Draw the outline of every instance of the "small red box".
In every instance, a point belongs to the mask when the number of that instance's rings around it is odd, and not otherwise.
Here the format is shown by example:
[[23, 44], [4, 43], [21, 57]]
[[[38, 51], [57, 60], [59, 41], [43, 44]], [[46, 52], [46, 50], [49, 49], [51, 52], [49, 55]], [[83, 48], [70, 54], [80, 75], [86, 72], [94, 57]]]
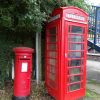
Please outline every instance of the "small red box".
[[30, 94], [30, 85], [31, 79], [32, 65], [32, 54], [34, 50], [30, 48], [24, 47], [17, 47], [12, 50], [15, 52], [15, 56], [14, 71], [14, 77], [15, 75], [14, 80], [14, 96], [13, 100], [26, 100], [26, 98], [28, 98]]

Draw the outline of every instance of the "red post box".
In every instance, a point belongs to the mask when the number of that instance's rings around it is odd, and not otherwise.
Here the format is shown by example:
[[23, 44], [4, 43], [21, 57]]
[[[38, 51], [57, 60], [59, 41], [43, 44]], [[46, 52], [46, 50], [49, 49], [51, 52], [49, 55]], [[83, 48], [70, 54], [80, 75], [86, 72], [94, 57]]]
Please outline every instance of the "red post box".
[[52, 96], [57, 100], [76, 100], [80, 98], [81, 97], [85, 96], [86, 84], [86, 61], [87, 43], [88, 24], [88, 15], [82, 10], [76, 7], [71, 6], [69, 7], [63, 7], [55, 9], [51, 15], [51, 17], [47, 24], [46, 29], [46, 36], [45, 55], [45, 70], [46, 68], [45, 75], [45, 82], [48, 93]]
[[34, 50], [30, 48], [26, 47], [17, 47], [12, 50], [15, 52], [15, 56], [14, 71], [14, 77], [15, 75], [14, 80], [14, 93], [13, 100], [27, 100], [30, 94], [30, 85], [31, 79], [32, 65], [32, 54]]

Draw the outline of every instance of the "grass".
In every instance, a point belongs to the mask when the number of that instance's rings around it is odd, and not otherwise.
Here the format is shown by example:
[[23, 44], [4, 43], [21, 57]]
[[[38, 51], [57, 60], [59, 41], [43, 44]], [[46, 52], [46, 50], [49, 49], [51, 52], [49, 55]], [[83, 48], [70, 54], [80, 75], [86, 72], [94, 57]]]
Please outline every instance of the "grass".
[[86, 91], [86, 97], [90, 97], [97, 98], [99, 95], [100, 97], [100, 95], [96, 93], [91, 91], [88, 89]]
[[[55, 100], [50, 96], [48, 95], [46, 90], [44, 86], [44, 82], [42, 82], [38, 85], [37, 86], [35, 81], [34, 80], [31, 84], [31, 93], [30, 100]], [[1, 90], [0, 93], [0, 100], [12, 100], [13, 91], [13, 87], [12, 89], [13, 85], [12, 84], [8, 84], [10, 85], [6, 86], [5, 90]], [[100, 95], [93, 92], [88, 89], [86, 91], [86, 96], [84, 100], [100, 100], [100, 99], [98, 99], [99, 96]]]
[[[86, 98], [92, 98], [94, 100], [100, 100], [100, 94], [98, 94], [88, 89], [86, 91]], [[96, 81], [94, 80], [90, 80], [86, 83], [91, 84], [93, 84], [99, 86], [100, 86], [100, 83], [96, 83]]]
[[100, 100], [100, 95], [96, 93], [91, 91], [88, 89], [86, 91], [86, 96], [84, 100]]
[[[52, 97], [48, 95], [46, 90], [44, 86], [44, 82], [41, 82], [38, 86], [34, 80], [31, 84], [31, 91], [30, 100], [52, 100]], [[9, 86], [5, 86], [7, 87], [5, 89], [0, 91], [0, 100], [12, 100], [13, 92], [13, 85], [9, 84]]]

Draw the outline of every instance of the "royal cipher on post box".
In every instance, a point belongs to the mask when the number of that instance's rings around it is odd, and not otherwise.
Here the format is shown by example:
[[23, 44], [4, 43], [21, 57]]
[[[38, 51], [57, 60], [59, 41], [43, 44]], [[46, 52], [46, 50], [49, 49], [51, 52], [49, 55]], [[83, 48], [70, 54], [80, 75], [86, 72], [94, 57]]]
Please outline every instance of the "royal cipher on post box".
[[51, 15], [51, 17], [46, 26], [46, 36], [45, 55], [45, 70], [46, 68], [45, 75], [45, 82], [46, 88], [49, 94], [55, 98], [55, 100], [76, 100], [84, 96], [85, 96], [86, 86], [86, 61], [87, 43], [88, 24], [88, 16], [86, 12], [79, 8], [71, 6], [67, 7], [63, 7], [55, 9]]
[[15, 52], [14, 68], [14, 89], [13, 100], [28, 100], [28, 98], [30, 94], [30, 85], [31, 79], [32, 65], [32, 57], [33, 49], [26, 47], [17, 47], [12, 50]]

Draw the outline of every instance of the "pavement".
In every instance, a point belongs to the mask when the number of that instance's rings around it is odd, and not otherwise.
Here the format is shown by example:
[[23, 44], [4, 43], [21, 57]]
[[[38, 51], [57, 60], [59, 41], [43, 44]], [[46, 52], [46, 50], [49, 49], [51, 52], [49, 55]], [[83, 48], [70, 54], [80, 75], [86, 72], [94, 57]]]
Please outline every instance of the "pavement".
[[87, 60], [87, 80], [92, 80], [96, 82], [96, 83], [100, 83], [100, 62], [96, 61]]
[[88, 80], [87, 85], [87, 89], [89, 89], [89, 90], [94, 92], [98, 94], [100, 94], [100, 62], [94, 61], [92, 61], [88, 60], [87, 63], [87, 82]]
[[89, 89], [89, 90], [98, 94], [100, 94], [100, 84], [92, 83], [87, 83], [87, 89]]

